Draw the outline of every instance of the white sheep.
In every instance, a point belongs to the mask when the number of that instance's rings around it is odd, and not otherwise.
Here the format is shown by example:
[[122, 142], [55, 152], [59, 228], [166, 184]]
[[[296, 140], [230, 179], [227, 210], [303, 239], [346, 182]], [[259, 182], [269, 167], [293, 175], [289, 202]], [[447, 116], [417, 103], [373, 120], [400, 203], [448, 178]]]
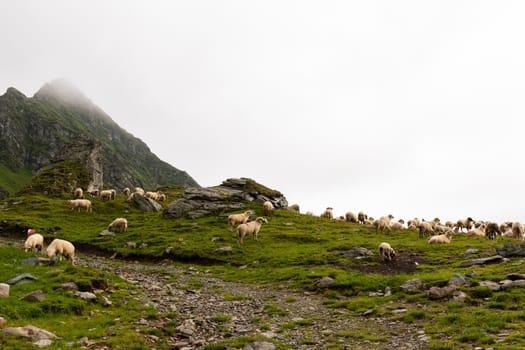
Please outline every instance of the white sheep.
[[451, 238], [452, 236], [450, 232], [449, 232], [445, 234], [431, 236], [428, 240], [428, 244], [450, 244], [451, 242]]
[[75, 249], [74, 245], [70, 242], [62, 239], [54, 239], [47, 248], [46, 251], [48, 258], [52, 258], [56, 256], [61, 256], [66, 258], [71, 261], [72, 265], [75, 265], [74, 261]]
[[494, 222], [488, 222], [486, 226], [485, 233], [485, 237], [492, 240], [496, 238], [497, 235], [501, 235], [501, 232], [498, 224]]
[[392, 248], [390, 244], [386, 242], [382, 242], [379, 246], [379, 254], [383, 261], [387, 260], [390, 261], [394, 258], [396, 254], [394, 249]]
[[144, 193], [145, 198], [146, 197], [157, 201], [161, 193], [157, 191], [158, 192], [148, 191]]
[[399, 230], [404, 228], [404, 221], [403, 219], [399, 219], [398, 221], [391, 224], [391, 228], [394, 229], [395, 229]]
[[130, 196], [131, 192], [130, 188], [126, 187], [127, 188], [124, 188], [122, 192], [123, 192], [123, 194], [126, 198]]
[[83, 189], [79, 187], [75, 189], [73, 194], [73, 198], [76, 199], [82, 199], [83, 197]]
[[419, 224], [419, 236], [420, 238], [427, 237], [433, 234], [435, 232], [431, 223], [426, 221], [424, 221]]
[[252, 234], [254, 238], [255, 241], [258, 241], [258, 234], [260, 230], [262, 224], [268, 222], [266, 218], [262, 217], [258, 217], [256, 220], [249, 222], [241, 224], [237, 227], [237, 235], [238, 243], [239, 245], [243, 244], [243, 240], [244, 236], [248, 234]]
[[391, 222], [389, 217], [381, 217], [381, 218], [376, 220], [373, 222], [373, 226], [376, 228], [376, 232], [381, 232], [390, 231], [391, 229]]
[[99, 195], [100, 199], [104, 200], [108, 200], [115, 199], [115, 190], [103, 190], [99, 192]]
[[237, 224], [243, 224], [247, 222], [250, 216], [254, 214], [253, 210], [248, 210], [243, 213], [237, 214], [232, 214], [228, 216], [228, 226], [231, 232], [232, 230], [233, 232], [233, 227]]
[[128, 223], [126, 219], [124, 218], [116, 218], [115, 220], [108, 225], [108, 231], [112, 231], [116, 228], [117, 229], [121, 232], [126, 232], [128, 227]]
[[525, 228], [523, 224], [519, 222], [514, 222], [511, 227], [513, 234], [513, 238], [518, 239], [522, 239], [523, 241], [524, 236]]
[[81, 210], [81, 208], [86, 208], [86, 212], [91, 212], [92, 210], [92, 208], [91, 201], [87, 199], [74, 199], [72, 200], [68, 200], [69, 205], [71, 206], [71, 210], [77, 208], [77, 212]]
[[164, 202], [166, 200], [167, 196], [164, 194], [162, 193], [158, 196], [157, 201], [162, 202]]
[[329, 207], [327, 207], [325, 211], [320, 215], [320, 217], [332, 220], [333, 218], [333, 208]]
[[474, 220], [470, 217], [466, 218], [468, 219], [461, 219], [457, 221], [456, 226], [456, 231], [462, 231], [464, 227], [467, 231], [471, 229], [474, 222]]
[[98, 197], [99, 193], [99, 190], [97, 189], [90, 189], [92, 190], [88, 190], [88, 194], [93, 198]]
[[28, 251], [35, 252], [42, 252], [43, 250], [44, 239], [42, 235], [37, 233], [33, 233], [28, 236], [24, 244], [24, 249], [27, 253]]
[[269, 215], [273, 212], [274, 208], [274, 207], [271, 201], [265, 201], [263, 204], [263, 209], [264, 215], [268, 216]]
[[360, 211], [358, 214], [358, 222], [362, 224], [365, 224], [365, 222], [368, 218], [368, 214], [367, 216], [364, 212]]
[[300, 208], [299, 204], [293, 204], [289, 206], [288, 209], [295, 212], [300, 213]]
[[145, 193], [144, 189], [143, 189], [140, 187], [135, 187], [134, 192], [137, 193], [141, 194], [143, 197]]
[[347, 212], [345, 215], [345, 221], [353, 223], [357, 223], [358, 221], [358, 216], [352, 212]]

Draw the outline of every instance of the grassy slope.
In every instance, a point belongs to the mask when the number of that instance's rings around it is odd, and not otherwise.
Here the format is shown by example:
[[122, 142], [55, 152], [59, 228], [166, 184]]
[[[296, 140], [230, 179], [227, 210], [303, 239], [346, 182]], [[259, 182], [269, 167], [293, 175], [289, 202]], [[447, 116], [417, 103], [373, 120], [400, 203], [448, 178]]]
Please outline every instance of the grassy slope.
[[[509, 272], [522, 272], [523, 259], [514, 258], [509, 262], [495, 265], [460, 268], [458, 264], [467, 259], [464, 253], [469, 248], [479, 249], [480, 253], [472, 257], [495, 255], [495, 246], [503, 244], [502, 240], [497, 241], [455, 236], [451, 245], [430, 246], [413, 231], [403, 230], [382, 234], [362, 225], [331, 221], [285, 211], [276, 211], [262, 228], [259, 243], [247, 236], [242, 247], [237, 246], [234, 233], [228, 231], [225, 219], [221, 217], [210, 217], [197, 220], [163, 220], [160, 213], [142, 213], [130, 206], [120, 194], [115, 201], [103, 202], [94, 198], [92, 213], [70, 211], [64, 198], [50, 198], [38, 195], [27, 195], [22, 198], [10, 198], [8, 208], [0, 213], [3, 219], [20, 227], [36, 227], [49, 241], [54, 237], [69, 239], [77, 244], [91, 244], [123, 256], [151, 258], [170, 258], [176, 263], [202, 264], [204, 268], [223, 278], [251, 283], [286, 284], [293, 288], [312, 289], [315, 281], [324, 276], [335, 277], [335, 283], [326, 293], [326, 305], [336, 308], [345, 308], [358, 315], [367, 310], [373, 310], [373, 314], [386, 316], [421, 325], [432, 338], [431, 343], [434, 349], [451, 349], [473, 345], [505, 349], [525, 347], [525, 340], [520, 331], [525, 325], [525, 314], [521, 311], [525, 305], [525, 291], [518, 289], [495, 292], [480, 287], [464, 288], [468, 298], [464, 304], [451, 301], [430, 301], [425, 293], [406, 294], [398, 287], [408, 279], [419, 278], [432, 285], [443, 285], [456, 273], [464, 275], [473, 271], [473, 283], [488, 279], [496, 281], [502, 280]], [[362, 246], [375, 252], [381, 241], [389, 241], [399, 253], [421, 260], [414, 274], [383, 275], [359, 272], [358, 267], [363, 265], [374, 266], [381, 263], [376, 256], [360, 260], [346, 257], [349, 248]], [[115, 218], [125, 216], [129, 222], [129, 232], [100, 238], [99, 234]], [[368, 293], [382, 290], [388, 286], [394, 294], [389, 297], [370, 297]], [[402, 316], [391, 313], [397, 306], [408, 309]], [[231, 245], [232, 253], [219, 253], [215, 249]], [[13, 274], [1, 270], [0, 282]], [[129, 248], [126, 242], [135, 242], [144, 248]], [[181, 189], [168, 193], [171, 200]], [[259, 205], [254, 205], [257, 215], [262, 215]], [[73, 320], [74, 316], [59, 314], [67, 320]], [[42, 267], [42, 275], [50, 267]], [[20, 239], [25, 237], [20, 228]], [[504, 342], [495, 342], [504, 337]]]
[[0, 182], [1, 186], [5, 188], [9, 193], [15, 193], [26, 185], [31, 182], [32, 175], [30, 170], [26, 169], [15, 173], [10, 169], [4, 165], [0, 163]]

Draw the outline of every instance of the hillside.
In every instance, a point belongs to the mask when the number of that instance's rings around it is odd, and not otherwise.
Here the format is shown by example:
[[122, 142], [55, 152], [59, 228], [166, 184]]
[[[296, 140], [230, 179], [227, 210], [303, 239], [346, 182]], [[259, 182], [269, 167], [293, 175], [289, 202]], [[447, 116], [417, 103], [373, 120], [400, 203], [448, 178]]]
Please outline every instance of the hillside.
[[5, 197], [7, 193], [13, 194], [29, 183], [32, 177], [43, 169], [62, 162], [77, 162], [83, 165], [89, 173], [90, 179], [86, 187], [97, 188], [121, 188], [139, 186], [152, 189], [168, 185], [180, 185], [198, 187], [197, 182], [188, 174], [159, 159], [156, 155], [152, 153], [146, 144], [117, 125], [111, 118], [73, 86], [63, 81], [54, 81], [43, 86], [34, 96], [29, 98], [14, 88], [9, 88], [4, 95], [0, 96], [0, 142], [3, 146], [0, 150], [0, 198]]

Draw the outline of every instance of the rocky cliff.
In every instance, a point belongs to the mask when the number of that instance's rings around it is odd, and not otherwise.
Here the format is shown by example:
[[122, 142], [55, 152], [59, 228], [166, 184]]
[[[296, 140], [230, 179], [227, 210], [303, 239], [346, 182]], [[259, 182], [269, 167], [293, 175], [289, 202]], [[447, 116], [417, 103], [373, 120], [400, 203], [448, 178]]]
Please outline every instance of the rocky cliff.
[[14, 88], [9, 88], [5, 94], [0, 97], [0, 162], [4, 175], [0, 175], [0, 193], [12, 192], [20, 189], [21, 183], [12, 179], [30, 178], [45, 168], [61, 162], [80, 162], [90, 174], [89, 188], [109, 187], [118, 189], [139, 186], [151, 189], [166, 185], [179, 185], [199, 187], [196, 181], [186, 173], [161, 160], [139, 139], [130, 134], [116, 124], [112, 119], [74, 87], [63, 81], [55, 81], [45, 85], [30, 99]]

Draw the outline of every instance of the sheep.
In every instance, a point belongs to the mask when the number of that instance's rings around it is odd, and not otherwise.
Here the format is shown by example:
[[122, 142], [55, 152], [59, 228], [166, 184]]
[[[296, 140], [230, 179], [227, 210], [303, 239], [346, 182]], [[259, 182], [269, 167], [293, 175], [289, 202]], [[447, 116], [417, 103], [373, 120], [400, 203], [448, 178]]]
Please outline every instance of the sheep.
[[143, 197], [145, 194], [144, 188], [143, 190], [141, 187], [135, 187], [134, 192], [137, 193], [141, 194]]
[[108, 231], [113, 231], [113, 228], [115, 228], [119, 229], [120, 232], [126, 232], [128, 227], [128, 223], [126, 219], [124, 218], [116, 218], [115, 220], [108, 225]]
[[98, 197], [99, 195], [99, 190], [97, 189], [90, 189], [92, 190], [88, 190], [88, 194], [93, 198]]
[[104, 200], [108, 200], [116, 198], [115, 197], [113, 190], [103, 190], [99, 192], [99, 195], [100, 199]]
[[73, 198], [76, 199], [82, 199], [83, 197], [83, 189], [79, 187], [75, 189], [73, 194]]
[[434, 232], [434, 230], [430, 222], [429, 222], [424, 221], [419, 224], [419, 238], [421, 238], [429, 236], [433, 234]]
[[74, 245], [70, 242], [62, 239], [54, 239], [47, 248], [46, 251], [48, 258], [52, 258], [56, 256], [61, 256], [66, 258], [71, 261], [72, 265], [75, 265], [74, 260], [75, 249]]
[[24, 249], [27, 253], [28, 251], [35, 252], [42, 252], [43, 250], [44, 239], [42, 235], [37, 233], [32, 233], [34, 234], [30, 234], [24, 243]]
[[390, 221], [390, 217], [382, 217], [379, 219], [374, 221], [373, 224], [373, 225], [376, 229], [376, 233], [380, 231], [382, 232], [389, 231], [391, 230], [391, 226], [392, 224]]
[[525, 228], [523, 224], [519, 222], [514, 222], [511, 227], [513, 233], [512, 237], [516, 239], [521, 239], [523, 241]]
[[162, 193], [158, 196], [157, 201], [162, 202], [164, 202], [166, 200], [167, 196], [164, 194]]
[[353, 223], [357, 223], [358, 221], [358, 216], [357, 216], [352, 212], [347, 212], [345, 215], [345, 221]]
[[428, 240], [428, 244], [450, 244], [452, 235], [449, 231], [448, 233], [444, 234], [431, 236]]
[[273, 212], [274, 208], [273, 203], [269, 201], [265, 201], [263, 204], [263, 209], [264, 215], [268, 216]]
[[454, 228], [456, 224], [454, 222], [450, 221], [446, 221], [445, 224], [445, 226], [450, 228]]
[[81, 210], [81, 208], [86, 208], [86, 212], [91, 212], [92, 210], [92, 208], [91, 201], [87, 199], [74, 199], [72, 200], [68, 200], [69, 205], [71, 206], [71, 210], [77, 208], [77, 212]]
[[464, 227], [467, 231], [471, 229], [474, 221], [471, 217], [466, 218], [468, 219], [461, 219], [457, 221], [456, 226], [456, 231], [462, 231]]
[[501, 235], [501, 232], [498, 224], [493, 222], [488, 222], [485, 230], [485, 234], [486, 238], [491, 239], [491, 240], [495, 239], [497, 234]]
[[310, 216], [314, 216], [314, 213], [312, 211], [308, 211], [304, 214]]
[[333, 208], [329, 207], [327, 207], [325, 211], [320, 215], [320, 217], [328, 219], [333, 219]]
[[233, 227], [237, 224], [243, 224], [247, 222], [250, 216], [254, 214], [252, 210], [248, 210], [243, 213], [237, 214], [232, 214], [228, 216], [228, 226], [231, 232], [232, 230], [233, 232]]
[[404, 228], [404, 221], [403, 219], [399, 219], [398, 221], [391, 224], [391, 228], [394, 229], [395, 229], [399, 230]]
[[300, 213], [300, 208], [299, 204], [293, 204], [289, 206], [288, 209], [295, 212]]
[[257, 236], [260, 230], [262, 224], [268, 222], [266, 218], [262, 217], [258, 217], [255, 221], [253, 221], [246, 223], [240, 224], [237, 228], [237, 233], [238, 245], [242, 245], [244, 236], [251, 233], [253, 236], [255, 241], [258, 241], [258, 236]]
[[362, 224], [365, 224], [365, 222], [368, 218], [368, 214], [367, 216], [364, 212], [360, 211], [358, 214], [358, 222]]
[[386, 242], [382, 242], [379, 246], [379, 254], [383, 261], [387, 260], [389, 261], [393, 260], [396, 254], [394, 249], [392, 248], [390, 244]]
[[483, 227], [484, 228], [479, 227], [468, 231], [465, 235], [467, 236], [471, 236], [484, 237], [485, 235], [485, 228]]
[[126, 187], [127, 188], [124, 188], [122, 192], [123, 192], [123, 194], [126, 198], [129, 197], [130, 193], [131, 195], [131, 191], [130, 188]]
[[147, 192], [145, 192], [144, 195], [146, 197], [157, 201], [159, 198], [161, 194], [161, 193], [157, 191], [158, 192], [149, 191]]

